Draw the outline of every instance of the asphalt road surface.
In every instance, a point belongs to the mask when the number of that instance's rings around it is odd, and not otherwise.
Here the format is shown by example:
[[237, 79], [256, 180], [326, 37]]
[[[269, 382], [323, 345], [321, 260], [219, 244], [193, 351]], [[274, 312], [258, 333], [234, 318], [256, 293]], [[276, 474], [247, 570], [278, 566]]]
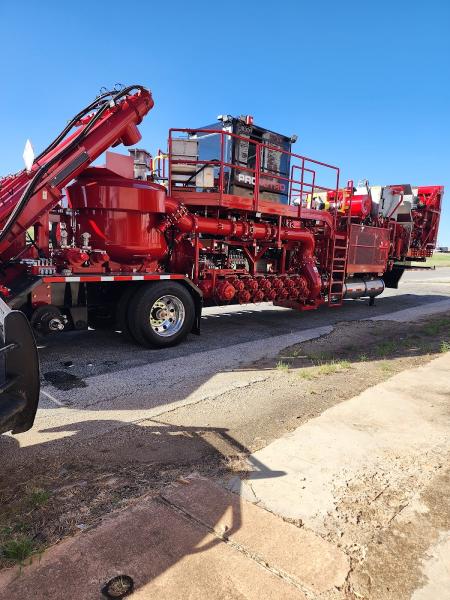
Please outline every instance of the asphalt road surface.
[[427, 271], [412, 271], [406, 274], [397, 290], [387, 290], [377, 299], [375, 307], [369, 307], [367, 300], [347, 301], [338, 309], [323, 308], [316, 311], [298, 312], [265, 304], [205, 309], [201, 336], [190, 335], [186, 341], [177, 347], [161, 350], [144, 349], [128, 342], [119, 333], [98, 331], [74, 332], [49, 337], [40, 351], [42, 386], [40, 406], [33, 429], [16, 437], [18, 444], [8, 444], [4, 454], [17, 454], [19, 447], [39, 445], [53, 439], [69, 438], [75, 430], [79, 437], [90, 437], [119, 428], [123, 425], [161, 416], [178, 407], [213, 399], [231, 390], [245, 387], [265, 378], [263, 373], [251, 369], [251, 362], [267, 356], [275, 356], [284, 348], [301, 341], [329, 333], [335, 323], [351, 320], [360, 320], [418, 306], [425, 306], [450, 298], [450, 267]]
[[[61, 396], [66, 402], [71, 400], [70, 389], [76, 389], [92, 377], [101, 374], [107, 374], [120, 380], [123, 371], [151, 363], [160, 363], [163, 370], [165, 362], [189, 357], [195, 362], [195, 354], [220, 349], [231, 348], [238, 344], [253, 342], [258, 345], [265, 339], [349, 320], [358, 320], [441, 300], [450, 296], [450, 268], [426, 271], [412, 271], [405, 274], [398, 290], [388, 289], [377, 299], [375, 307], [368, 307], [368, 300], [346, 301], [342, 307], [334, 309], [323, 307], [316, 311], [299, 312], [274, 306], [266, 303], [204, 309], [201, 336], [191, 335], [180, 346], [161, 350], [144, 349], [124, 340], [120, 333], [96, 331], [73, 332], [48, 337], [45, 347], [39, 348], [44, 389], [49, 385], [64, 392]], [[173, 377], [178, 378], [175, 371]]]

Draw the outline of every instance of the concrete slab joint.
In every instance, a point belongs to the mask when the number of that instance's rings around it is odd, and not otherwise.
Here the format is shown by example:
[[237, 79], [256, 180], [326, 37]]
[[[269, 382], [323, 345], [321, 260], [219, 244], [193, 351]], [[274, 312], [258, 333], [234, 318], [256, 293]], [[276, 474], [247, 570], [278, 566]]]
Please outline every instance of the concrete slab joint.
[[201, 478], [191, 478], [189, 485], [172, 484], [163, 493], [163, 498], [172, 505], [208, 529], [275, 573], [297, 585], [305, 591], [319, 594], [344, 585], [350, 568], [349, 558], [340, 550], [305, 528], [300, 528], [220, 487], [212, 481]]

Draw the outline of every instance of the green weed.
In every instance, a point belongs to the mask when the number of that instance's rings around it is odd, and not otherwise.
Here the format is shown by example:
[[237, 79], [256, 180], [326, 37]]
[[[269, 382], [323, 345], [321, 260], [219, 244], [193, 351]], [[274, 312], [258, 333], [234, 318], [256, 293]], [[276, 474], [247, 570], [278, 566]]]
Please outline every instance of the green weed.
[[318, 375], [329, 375], [337, 373], [351, 368], [351, 363], [347, 360], [332, 360], [332, 361], [319, 364], [314, 368], [314, 372]]
[[34, 546], [33, 541], [30, 537], [26, 536], [21, 536], [21, 537], [9, 540], [4, 543], [1, 549], [1, 553], [6, 559], [14, 561], [18, 563], [22, 563], [25, 559], [31, 556], [35, 550]]
[[50, 497], [50, 493], [42, 488], [33, 488], [29, 493], [27, 497], [29, 503], [33, 508], [37, 508], [42, 506], [46, 504]]
[[302, 369], [298, 374], [299, 377], [306, 380], [311, 380], [315, 379], [315, 376], [313, 372], [310, 371], [312, 370]]
[[290, 365], [287, 363], [282, 361], [278, 361], [276, 365], [276, 369], [280, 371], [284, 371], [285, 372], [289, 370]]
[[379, 344], [376, 348], [376, 352], [379, 356], [383, 356], [384, 357], [392, 355], [398, 348], [397, 342], [396, 342], [392, 340], [388, 340]]
[[444, 340], [444, 341], [441, 342], [440, 348], [440, 352], [442, 353], [449, 352], [450, 350], [450, 342]]

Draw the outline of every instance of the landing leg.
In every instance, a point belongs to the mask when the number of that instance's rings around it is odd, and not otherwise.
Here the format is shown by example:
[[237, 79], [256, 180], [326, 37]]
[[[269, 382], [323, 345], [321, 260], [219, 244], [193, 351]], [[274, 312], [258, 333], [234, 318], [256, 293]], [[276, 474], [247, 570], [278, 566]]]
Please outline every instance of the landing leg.
[[374, 306], [375, 304], [375, 297], [370, 297], [369, 302], [369, 306]]

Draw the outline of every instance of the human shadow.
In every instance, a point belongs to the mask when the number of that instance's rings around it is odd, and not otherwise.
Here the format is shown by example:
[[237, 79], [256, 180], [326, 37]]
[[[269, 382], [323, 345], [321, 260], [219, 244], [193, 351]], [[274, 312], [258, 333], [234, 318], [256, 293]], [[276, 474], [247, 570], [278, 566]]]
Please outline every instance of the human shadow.
[[[207, 554], [224, 541], [218, 535], [211, 535], [210, 530], [227, 513], [230, 520], [226, 536], [234, 535], [242, 526], [239, 478], [274, 478], [282, 476], [283, 472], [270, 470], [251, 456], [247, 448], [235, 440], [225, 428], [176, 426], [158, 422], [131, 424], [118, 421], [108, 423], [108, 431], [94, 439], [90, 436], [102, 423], [83, 421], [42, 430], [46, 435], [65, 436], [14, 450], [15, 462], [10, 471], [6, 460], [0, 482], [3, 497], [18, 498], [21, 491], [44, 488], [49, 495], [48, 506], [23, 514], [30, 508], [25, 503], [23, 512], [14, 515], [15, 520], [21, 523], [20, 535], [36, 531], [36, 520], [43, 530], [44, 545], [53, 545], [56, 530], [61, 538], [74, 532], [69, 526], [64, 530], [67, 514], [78, 527], [81, 523], [84, 529], [95, 528], [85, 533], [87, 540], [83, 550], [77, 550], [79, 536], [66, 542], [56, 559], [52, 559], [53, 550], [44, 551], [39, 561], [0, 574], [0, 586], [4, 586], [5, 597], [15, 600], [31, 597], [37, 600], [58, 600], [62, 597], [84, 599], [101, 598], [100, 588], [115, 575], [126, 574], [132, 578], [136, 589], [146, 586], [180, 561], [193, 554], [204, 553], [206, 562], [213, 559]], [[227, 491], [216, 493], [217, 483], [206, 486], [201, 502], [208, 507], [210, 527], [185, 518], [166, 501], [165, 490], [174, 485], [186, 490], [193, 472], [199, 477], [225, 485], [227, 479], [233, 478], [233, 494]], [[4, 435], [0, 440], [0, 453], [8, 455], [7, 448], [18, 445], [17, 439]]]

